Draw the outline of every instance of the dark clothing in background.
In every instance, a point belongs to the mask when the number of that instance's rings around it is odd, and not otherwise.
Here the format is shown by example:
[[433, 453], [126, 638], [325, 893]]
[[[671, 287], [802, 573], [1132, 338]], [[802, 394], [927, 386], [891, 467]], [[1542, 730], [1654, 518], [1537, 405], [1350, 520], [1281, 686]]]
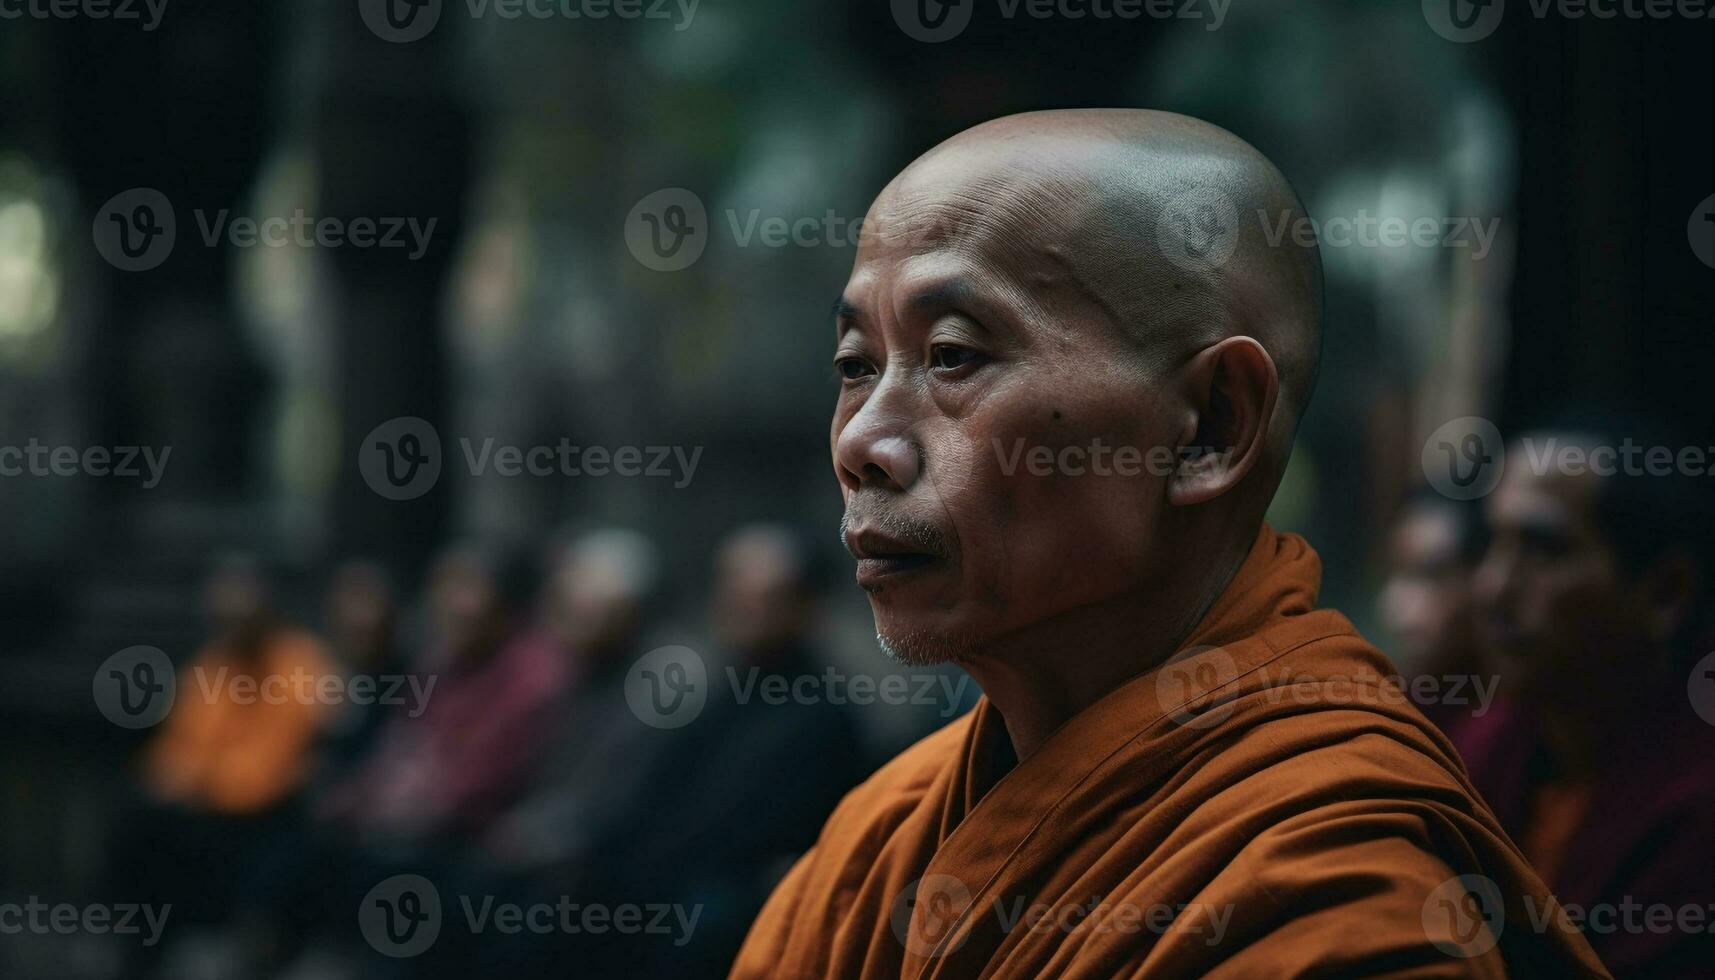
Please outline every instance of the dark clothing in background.
[[[1499, 699], [1484, 716], [1465, 719], [1450, 734], [1467, 763], [1472, 780], [1504, 826], [1565, 905], [1590, 910], [1600, 905], [1613, 907], [1581, 924], [1587, 939], [1616, 977], [1708, 977], [1715, 963], [1715, 847], [1715, 762], [1715, 728], [1697, 718], [1682, 691], [1662, 696], [1652, 708], [1615, 718], [1606, 752], [1608, 761], [1592, 781], [1571, 781], [1556, 772], [1531, 713], [1519, 704]], [[1671, 909], [1673, 919], [1651, 926], [1650, 907]], [[1681, 914], [1698, 916], [1693, 928], [1680, 919]], [[1642, 906], [1627, 918], [1627, 906]]]
[[[619, 658], [614, 667], [590, 676], [569, 709], [558, 752], [545, 768], [537, 787], [503, 825], [530, 860], [516, 869], [539, 901], [552, 902], [564, 894], [577, 901], [677, 906], [696, 921], [689, 937], [652, 934], [566, 937], [563, 943], [537, 941], [515, 951], [529, 961], [489, 960], [487, 965], [527, 971], [575, 961], [582, 976], [724, 976], [748, 928], [779, 876], [811, 843], [828, 812], [870, 771], [856, 722], [847, 706], [820, 699], [770, 704], [755, 694], [739, 705], [725, 668], [710, 664], [710, 696], [701, 714], [683, 728], [664, 730], [642, 723], [625, 700], [626, 668], [633, 658]], [[823, 669], [805, 649], [771, 658], [759, 675], [797, 678]]]
[[[788, 698], [777, 704], [763, 702], [753, 685], [748, 703], [738, 704], [735, 693], [751, 680], [748, 666], [734, 666], [738, 677], [727, 683], [710, 683], [715, 693], [701, 718], [681, 731], [651, 787], [656, 801], [641, 808], [632, 833], [651, 844], [629, 872], [640, 890], [672, 895], [675, 902], [704, 905], [694, 942], [656, 963], [685, 969], [685, 975], [724, 976], [751, 925], [779, 878], [796, 858], [813, 845], [821, 826], [843, 796], [871, 772], [853, 713], [845, 705]], [[818, 674], [824, 667], [806, 649], [794, 649], [758, 668], [757, 678], [784, 677], [791, 692], [794, 679]]]

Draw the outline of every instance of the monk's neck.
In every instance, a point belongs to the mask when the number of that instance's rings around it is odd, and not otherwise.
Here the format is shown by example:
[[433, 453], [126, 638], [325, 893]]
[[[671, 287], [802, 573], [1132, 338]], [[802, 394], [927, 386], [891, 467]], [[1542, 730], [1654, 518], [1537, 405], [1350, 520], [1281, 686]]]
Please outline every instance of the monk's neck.
[[1074, 609], [1010, 634], [985, 647], [982, 654], [962, 663], [1003, 718], [1017, 757], [1021, 762], [1035, 752], [1060, 726], [1130, 680], [1163, 663], [1175, 653], [1223, 591], [1248, 553], [1248, 547], [1220, 556], [1199, 575], [1182, 569], [1166, 584], [1149, 592], [1131, 593]]

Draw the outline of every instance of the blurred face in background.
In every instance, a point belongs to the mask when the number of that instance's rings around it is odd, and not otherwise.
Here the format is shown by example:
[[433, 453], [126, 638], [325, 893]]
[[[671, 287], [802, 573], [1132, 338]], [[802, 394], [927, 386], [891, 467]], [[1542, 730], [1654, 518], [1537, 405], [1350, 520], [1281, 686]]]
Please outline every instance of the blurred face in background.
[[[1137, 452], [1179, 444], [1155, 382], [1103, 307], [1062, 264], [1078, 233], [1058, 226], [1056, 210], [1024, 208], [1029, 221], [1015, 221], [1006, 207], [969, 217], [967, 202], [997, 197], [988, 181], [1004, 168], [975, 167], [955, 151], [912, 166], [872, 207], [836, 318], [835, 368], [841, 384], [830, 433], [832, 458], [846, 504], [845, 541], [858, 560], [857, 581], [868, 594], [883, 647], [904, 663], [933, 663], [966, 657], [991, 640], [1087, 606], [1133, 594], [1157, 573], [1148, 544], [1157, 534], [1167, 480], [1158, 467], [1115, 467], [1115, 449]], [[1043, 177], [1020, 169], [999, 179], [1038, 186]], [[1096, 468], [1102, 446], [1110, 456]]]
[[390, 653], [396, 612], [394, 594], [386, 575], [377, 567], [362, 562], [342, 566], [335, 574], [328, 593], [326, 614], [333, 646], [353, 667], [366, 668], [375, 666]]
[[550, 580], [547, 616], [549, 627], [561, 643], [579, 655], [599, 661], [629, 652], [640, 628], [647, 595], [652, 586], [654, 560], [643, 543], [624, 533], [599, 533], [573, 546], [559, 563]]
[[501, 611], [501, 596], [493, 572], [486, 563], [472, 552], [454, 551], [440, 558], [432, 572], [429, 593], [432, 621], [443, 645], [457, 656], [473, 653], [492, 639]]
[[1643, 585], [1626, 575], [1598, 525], [1596, 506], [1601, 479], [1591, 474], [1534, 473], [1528, 466], [1512, 465], [1486, 503], [1492, 543], [1475, 577], [1474, 590], [1480, 610], [1479, 626], [1499, 668], [1505, 690], [1545, 704], [1578, 706], [1614, 689], [1632, 687], [1653, 642]]
[[802, 639], [810, 624], [812, 602], [804, 587], [801, 563], [790, 543], [766, 532], [739, 533], [724, 545], [717, 556], [713, 608], [714, 627], [720, 641], [730, 649], [753, 655], [776, 651]]
[[1465, 560], [1459, 516], [1449, 509], [1414, 504], [1393, 532], [1390, 555], [1391, 570], [1379, 598], [1379, 611], [1387, 629], [1399, 641], [1406, 669], [1426, 672], [1470, 655], [1474, 641], [1470, 595], [1471, 571]]
[[269, 607], [268, 590], [259, 570], [247, 562], [226, 562], [217, 567], [205, 584], [203, 598], [205, 613], [216, 634], [234, 634], [251, 630], [266, 616]]

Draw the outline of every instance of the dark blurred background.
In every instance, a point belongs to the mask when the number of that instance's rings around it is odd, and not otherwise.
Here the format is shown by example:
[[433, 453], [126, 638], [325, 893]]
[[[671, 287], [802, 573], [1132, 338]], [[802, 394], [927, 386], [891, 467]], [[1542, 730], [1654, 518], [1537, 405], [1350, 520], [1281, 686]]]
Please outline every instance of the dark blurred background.
[[[1271, 519], [1310, 538], [1326, 563], [1324, 598], [1385, 641], [1373, 610], [1391, 524], [1415, 481], [1426, 436], [1450, 418], [1480, 414], [1508, 431], [1568, 399], [1640, 404], [1715, 447], [1714, 271], [1693, 244], [1715, 188], [1715, 34], [1709, 20], [1538, 16], [1517, 0], [1494, 31], [1460, 42], [1435, 29], [1432, 4], [1262, 0], [1184, 4], [1195, 17], [1037, 18], [978, 0], [963, 31], [938, 44], [918, 40], [886, 1], [642, 3], [660, 16], [520, 16], [446, 0], [431, 31], [413, 41], [359, 0], [173, 0], [132, 20], [9, 2], [0, 21], [0, 447], [172, 447], [158, 477], [28, 472], [0, 480], [0, 901], [178, 901], [162, 943], [39, 932], [0, 936], [0, 976], [323, 976], [507, 967], [538, 976], [623, 964], [636, 975], [719, 975], [770, 882], [846, 787], [977, 696], [946, 673], [945, 696], [729, 719], [716, 705], [681, 730], [606, 715], [637, 656], [670, 643], [692, 648], [713, 679], [732, 663], [798, 676], [889, 675], [834, 533], [840, 507], [825, 448], [833, 392], [827, 312], [854, 255], [839, 223], [774, 247], [744, 233], [751, 220], [857, 219], [890, 175], [942, 138], [988, 117], [1035, 108], [1124, 105], [1185, 111], [1234, 130], [1278, 162], [1317, 217], [1367, 215], [1497, 222], [1491, 247], [1327, 247], [1328, 330], [1321, 382]], [[194, 657], [277, 658], [312, 672], [439, 677], [446, 712], [380, 707], [235, 727], [228, 716], [129, 729], [102, 716], [108, 658], [140, 645], [160, 649], [184, 678]], [[421, 957], [389, 957], [358, 927], [366, 888], [404, 872], [434, 880], [451, 921], [460, 895], [595, 897], [705, 909], [690, 943], [559, 936], [521, 953], [449, 934]], [[474, 444], [700, 449], [686, 477], [472, 474], [459, 440]], [[204, 223], [250, 217], [435, 222], [421, 247], [205, 242]], [[442, 472], [425, 493], [389, 500], [358, 464], [371, 432], [398, 417], [420, 418], [440, 437]], [[691, 265], [666, 271], [627, 246], [634, 204], [674, 187], [706, 209]], [[170, 254], [142, 269], [110, 254], [142, 187], [160, 192], [176, 222]], [[761, 843], [709, 845], [697, 831], [764, 823]], [[233, 731], [259, 729], [256, 754], [214, 762]], [[185, 768], [235, 766], [219, 792]], [[790, 774], [802, 783], [778, 806], [758, 798]]]

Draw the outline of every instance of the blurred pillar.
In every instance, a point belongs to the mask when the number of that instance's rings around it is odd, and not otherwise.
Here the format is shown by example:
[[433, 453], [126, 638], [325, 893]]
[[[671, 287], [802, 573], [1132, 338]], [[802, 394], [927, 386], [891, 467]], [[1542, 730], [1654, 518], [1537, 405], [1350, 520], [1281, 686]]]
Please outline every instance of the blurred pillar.
[[1521, 129], [1517, 273], [1512, 298], [1515, 339], [1506, 377], [1503, 417], [1515, 426], [1571, 397], [1643, 401], [1695, 431], [1715, 437], [1715, 405], [1707, 397], [1707, 379], [1715, 369], [1709, 310], [1715, 307], [1715, 272], [1691, 251], [1686, 228], [1699, 202], [1715, 192], [1715, 32], [1710, 20], [1663, 20], [1534, 18], [1524, 6], [1508, 10], [1491, 51]]
[[[346, 3], [329, 20], [330, 65], [315, 116], [311, 140], [318, 163], [321, 210], [341, 219], [409, 219], [433, 229], [420, 256], [414, 248], [339, 248], [326, 253], [333, 281], [340, 440], [333, 520], [335, 546], [343, 553], [381, 556], [413, 571], [444, 540], [460, 480], [449, 385], [443, 295], [463, 223], [473, 157], [471, 125], [456, 78], [455, 17], [446, 17], [427, 38], [391, 44], [366, 29], [356, 3]], [[360, 445], [374, 427], [400, 416], [417, 416], [430, 422], [441, 435], [443, 468], [439, 482], [421, 497], [400, 501], [385, 499], [366, 485], [357, 465]]]

